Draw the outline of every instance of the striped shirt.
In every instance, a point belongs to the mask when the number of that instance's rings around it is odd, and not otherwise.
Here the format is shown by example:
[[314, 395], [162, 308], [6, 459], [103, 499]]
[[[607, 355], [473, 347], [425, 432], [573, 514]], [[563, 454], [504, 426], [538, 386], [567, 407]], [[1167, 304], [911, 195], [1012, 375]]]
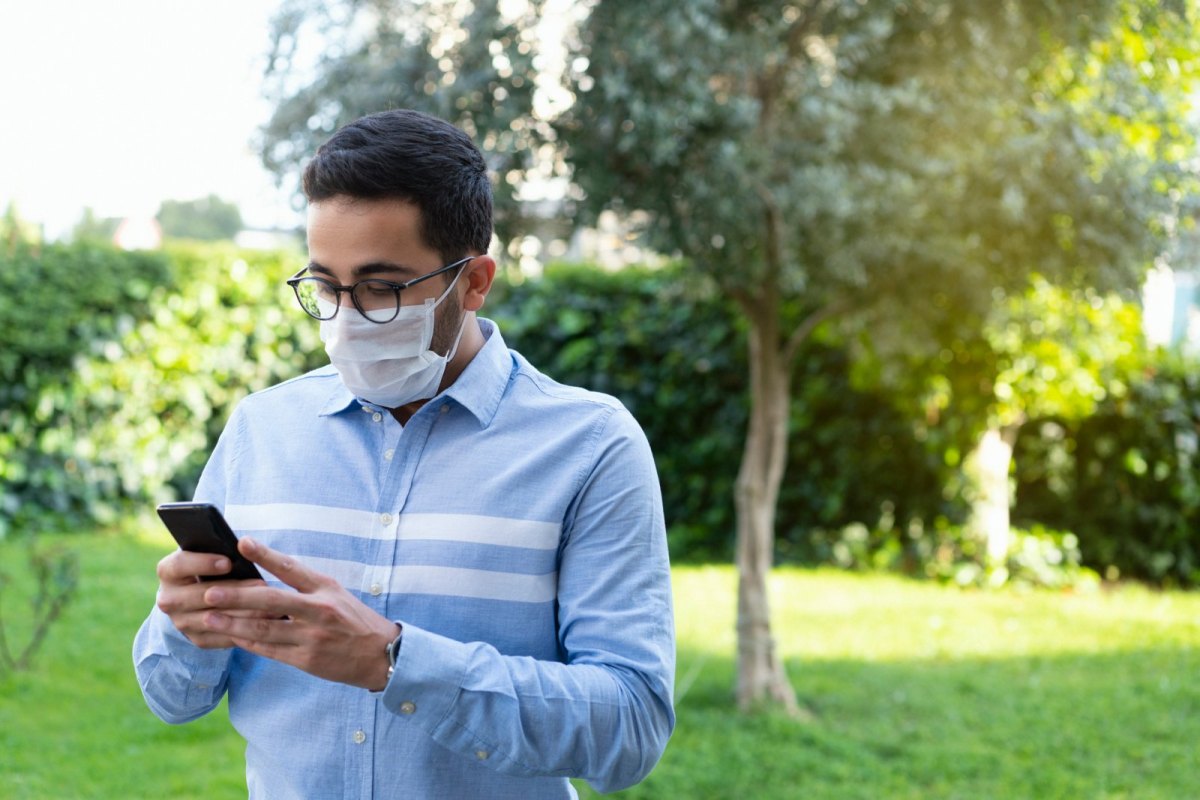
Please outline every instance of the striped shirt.
[[195, 498], [222, 508], [232, 527], [336, 579], [370, 608], [404, 625], [404, 638], [394, 676], [381, 694], [335, 684], [241, 650], [203, 650], [193, 646], [154, 608], [133, 644], [136, 670], [148, 706], [166, 722], [186, 722], [209, 712], [228, 694], [230, 721], [246, 740], [247, 782], [252, 798], [564, 798], [575, 796], [567, 777], [582, 777], [603, 792], [639, 782], [657, 762], [673, 727], [674, 638], [666, 545], [657, 475], [643, 434], [631, 416], [614, 398], [554, 383], [508, 347], [492, 323], [481, 319], [487, 342], [454, 383], [401, 425], [386, 410], [354, 398], [330, 366], [250, 396], [237, 407], [204, 471]]

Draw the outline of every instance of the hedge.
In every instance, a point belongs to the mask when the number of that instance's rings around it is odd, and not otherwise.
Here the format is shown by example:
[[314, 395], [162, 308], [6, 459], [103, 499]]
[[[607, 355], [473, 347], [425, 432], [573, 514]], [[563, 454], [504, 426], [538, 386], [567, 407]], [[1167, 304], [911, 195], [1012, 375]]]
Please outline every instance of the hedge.
[[[229, 244], [179, 244], [161, 253], [124, 253], [95, 244], [15, 246], [0, 255], [0, 533], [42, 525], [48, 514], [87, 525], [110, 520], [130, 505], [188, 496], [233, 405], [244, 395], [326, 362], [316, 324], [299, 311], [283, 281], [303, 258], [299, 253], [240, 250]], [[508, 342], [554, 379], [614, 394], [628, 406], [644, 427], [656, 455], [673, 556], [681, 560], [729, 559], [734, 539], [733, 491], [747, 419], [745, 331], [732, 303], [682, 265], [606, 272], [593, 267], [556, 265], [536, 280], [501, 279], [484, 312], [498, 321]], [[1195, 363], [1157, 353], [1125, 395], [1108, 401], [1081, 423], [1037, 419], [1024, 427], [1016, 450], [1014, 522], [1035, 532], [1039, 542], [1078, 542], [1084, 564], [1104, 573], [1182, 585], [1200, 584], [1200, 483], [1196, 450], [1200, 424], [1200, 371]], [[803, 563], [886, 564], [921, 573], [944, 553], [964, 553], [958, 459], [943, 451], [954, 436], [915, 434], [917, 427], [896, 409], [913, 406], [853, 382], [847, 349], [817, 337], [804, 346], [795, 371], [789, 458], [777, 514], [778, 558]]]

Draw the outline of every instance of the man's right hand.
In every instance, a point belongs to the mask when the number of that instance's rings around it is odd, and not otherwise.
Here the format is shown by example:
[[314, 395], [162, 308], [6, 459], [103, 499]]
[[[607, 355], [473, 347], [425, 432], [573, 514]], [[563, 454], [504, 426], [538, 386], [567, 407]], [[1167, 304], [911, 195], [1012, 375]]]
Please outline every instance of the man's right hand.
[[[161, 559], [156, 569], [160, 584], [157, 599], [157, 607], [168, 616], [179, 631], [198, 647], [209, 649], [231, 648], [235, 646], [229, 637], [206, 628], [203, 623], [204, 615], [214, 608], [204, 601], [204, 591], [212, 586], [213, 582], [201, 582], [200, 576], [220, 576], [228, 573], [232, 566], [227, 556], [178, 550]], [[252, 611], [235, 612], [223, 608], [220, 613], [230, 616], [266, 617], [266, 612]], [[263, 586], [265, 581], [251, 580], [226, 582], [239, 586]]]

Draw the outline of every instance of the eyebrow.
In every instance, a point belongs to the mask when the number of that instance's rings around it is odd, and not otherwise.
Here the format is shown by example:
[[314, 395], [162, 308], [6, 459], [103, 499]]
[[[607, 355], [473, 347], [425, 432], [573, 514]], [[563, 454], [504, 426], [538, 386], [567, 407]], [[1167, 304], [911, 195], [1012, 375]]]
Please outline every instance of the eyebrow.
[[[355, 280], [378, 275], [388, 275], [397, 277], [402, 280], [411, 277], [417, 277], [419, 273], [411, 267], [392, 262], [379, 261], [381, 262], [371, 262], [357, 266], [352, 270], [351, 275]], [[333, 271], [317, 262], [310, 261], [307, 268], [310, 273], [333, 277]]]

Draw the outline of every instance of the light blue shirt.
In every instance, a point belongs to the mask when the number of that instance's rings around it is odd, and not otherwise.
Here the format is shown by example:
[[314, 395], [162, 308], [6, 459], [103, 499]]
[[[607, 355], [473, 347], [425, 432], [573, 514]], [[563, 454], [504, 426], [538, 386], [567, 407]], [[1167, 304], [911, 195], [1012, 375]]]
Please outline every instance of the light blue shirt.
[[227, 693], [231, 722], [246, 741], [247, 781], [251, 798], [573, 798], [568, 777], [582, 777], [601, 792], [622, 788], [643, 779], [659, 760], [673, 727], [674, 631], [665, 533], [657, 475], [645, 437], [632, 416], [614, 398], [554, 383], [508, 347], [491, 322], [480, 320], [488, 341], [455, 382], [401, 426], [387, 411], [353, 397], [330, 366], [250, 396], [236, 408], [202, 476], [195, 498], [221, 507], [233, 528], [334, 577], [373, 610], [404, 625], [396, 672], [381, 694], [330, 682], [239, 649], [203, 650], [192, 645], [156, 607], [133, 642], [136, 671], [146, 701], [155, 714], [171, 724], [190, 721], [211, 711]]

